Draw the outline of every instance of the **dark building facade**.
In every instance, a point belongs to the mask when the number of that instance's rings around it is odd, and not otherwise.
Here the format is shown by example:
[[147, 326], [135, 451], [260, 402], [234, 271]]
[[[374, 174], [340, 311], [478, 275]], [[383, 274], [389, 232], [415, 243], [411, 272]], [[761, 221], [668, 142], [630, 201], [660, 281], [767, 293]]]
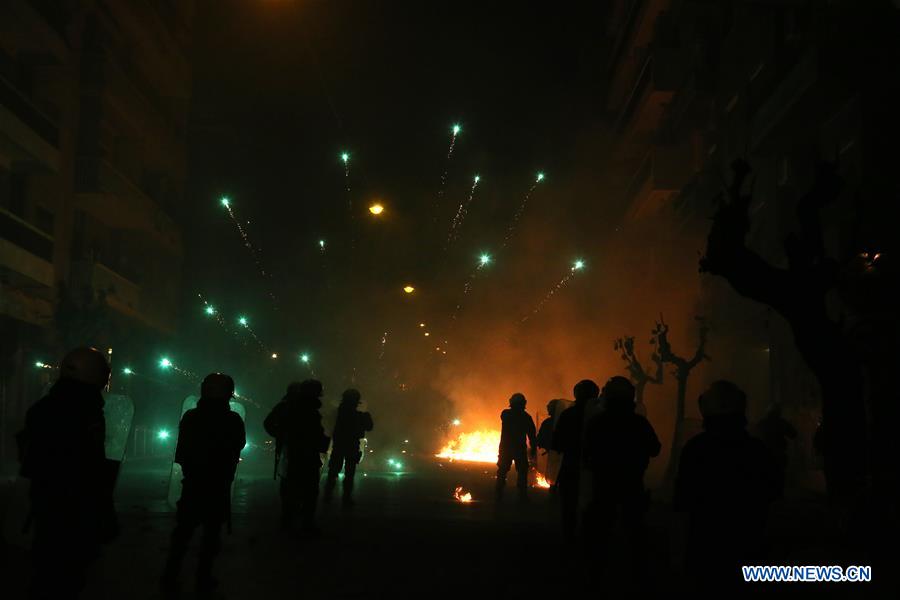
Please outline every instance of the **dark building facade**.
[[147, 345], [169, 337], [174, 331], [183, 255], [179, 208], [184, 199], [186, 168], [186, 123], [190, 90], [190, 68], [186, 57], [192, 2], [58, 2], [14, 0], [0, 6], [0, 327], [0, 399], [4, 457], [9, 458], [10, 437], [26, 408], [53, 377], [53, 366], [65, 348], [88, 343], [111, 351], [114, 366]]
[[[731, 162], [741, 157], [750, 163], [754, 174], [754, 198], [749, 245], [774, 265], [785, 266], [784, 239], [796, 226], [796, 204], [812, 183], [817, 161], [836, 161], [845, 189], [837, 204], [823, 211], [825, 242], [831, 258], [846, 266], [862, 253], [889, 253], [896, 214], [897, 187], [890, 158], [897, 133], [895, 66], [898, 10], [891, 2], [624, 0], [610, 3], [607, 32], [606, 104], [610, 133], [605, 176], [625, 228], [639, 228], [643, 222], [660, 222], [684, 235], [701, 252], [714, 208], [713, 198], [728, 184]], [[690, 402], [712, 378], [734, 377], [750, 392], [752, 417], [757, 418], [774, 402], [787, 403], [789, 417], [798, 424], [802, 435], [797, 463], [812, 465], [810, 441], [820, 413], [818, 385], [797, 353], [787, 324], [766, 307], [743, 299], [718, 277], [702, 276], [695, 291], [694, 314], [703, 314], [715, 328], [710, 337], [716, 358], [691, 381]], [[866, 317], [834, 297], [833, 316], [850, 327]]]

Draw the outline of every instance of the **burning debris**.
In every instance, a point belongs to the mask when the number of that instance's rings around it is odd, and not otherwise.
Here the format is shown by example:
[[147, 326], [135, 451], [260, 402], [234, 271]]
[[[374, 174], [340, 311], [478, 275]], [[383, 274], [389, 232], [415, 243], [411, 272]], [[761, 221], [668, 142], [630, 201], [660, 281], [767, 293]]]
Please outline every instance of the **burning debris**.
[[468, 433], [463, 433], [447, 443], [435, 456], [452, 461], [460, 461], [496, 464], [498, 459], [498, 451], [500, 439], [500, 430], [481, 430]]
[[461, 503], [472, 503], [473, 499], [471, 492], [465, 491], [462, 486], [455, 487], [454, 495], [454, 499]]
[[544, 489], [548, 489], [551, 487], [551, 483], [544, 477], [544, 475], [537, 471], [535, 480], [534, 487]]

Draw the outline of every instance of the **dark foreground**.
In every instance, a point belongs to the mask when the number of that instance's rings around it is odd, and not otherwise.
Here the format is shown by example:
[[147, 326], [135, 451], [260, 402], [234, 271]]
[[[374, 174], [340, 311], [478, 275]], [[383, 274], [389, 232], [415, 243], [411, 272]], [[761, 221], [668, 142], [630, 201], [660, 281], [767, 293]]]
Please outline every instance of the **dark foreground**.
[[[529, 504], [519, 504], [511, 487], [503, 504], [493, 501], [493, 468], [481, 465], [439, 464], [429, 459], [410, 460], [404, 473], [364, 470], [358, 475], [358, 505], [348, 512], [337, 503], [320, 511], [323, 534], [315, 540], [279, 532], [276, 489], [264, 462], [243, 464], [235, 490], [232, 535], [226, 535], [215, 572], [221, 583], [217, 598], [430, 598], [625, 597], [629, 585], [623, 580], [624, 566], [615, 555], [607, 566], [583, 560], [561, 545], [554, 499], [544, 490], [532, 490]], [[84, 599], [162, 598], [157, 586], [174, 517], [164, 498], [168, 473], [163, 461], [131, 462], [124, 466], [117, 495], [122, 528], [120, 538], [108, 547], [93, 568]], [[780, 564], [842, 564], [842, 550], [823, 526], [823, 509], [817, 501], [796, 501], [781, 504], [773, 517], [773, 562]], [[671, 597], [687, 589], [678, 574], [678, 522], [661, 502], [651, 509], [649, 571], [635, 597]], [[786, 584], [753, 589], [770, 597], [804, 596], [812, 592], [824, 597], [883, 597], [884, 590], [861, 584], [833, 584], [823, 587], [806, 584]], [[10, 548], [3, 570], [4, 597], [23, 598], [30, 559], [25, 550]], [[461, 485], [473, 493], [475, 502], [463, 505], [453, 498], [454, 487]], [[194, 598], [191, 579], [185, 579], [181, 598]], [[192, 555], [184, 573], [191, 575]]]

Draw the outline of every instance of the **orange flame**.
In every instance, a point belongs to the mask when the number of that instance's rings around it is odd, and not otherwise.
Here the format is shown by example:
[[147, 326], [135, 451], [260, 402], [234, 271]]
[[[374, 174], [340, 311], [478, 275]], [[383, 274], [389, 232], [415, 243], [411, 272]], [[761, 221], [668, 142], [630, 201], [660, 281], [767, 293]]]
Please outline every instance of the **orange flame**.
[[463, 461], [496, 464], [498, 459], [498, 450], [500, 438], [500, 430], [481, 430], [473, 432], [460, 434], [457, 438], [448, 442], [435, 456], [453, 461]]
[[546, 489], [549, 489], [551, 486], [550, 482], [544, 477], [544, 475], [538, 472], [536, 475], [535, 483], [535, 487]]
[[473, 499], [471, 492], [465, 491], [461, 485], [455, 488], [454, 494], [454, 498], [458, 501], [462, 503], [472, 503]]

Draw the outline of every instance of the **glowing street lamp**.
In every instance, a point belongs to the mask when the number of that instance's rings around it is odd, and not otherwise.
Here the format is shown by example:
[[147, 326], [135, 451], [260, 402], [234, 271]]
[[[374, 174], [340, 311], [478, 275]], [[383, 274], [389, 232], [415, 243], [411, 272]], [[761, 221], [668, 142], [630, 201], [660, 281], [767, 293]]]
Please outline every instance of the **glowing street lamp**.
[[273, 352], [271, 355], [272, 360], [273, 359], [277, 359], [278, 358], [278, 354]]
[[415, 291], [415, 287], [411, 285], [406, 285], [403, 289], [404, 293], [411, 294]]
[[376, 202], [372, 204], [368, 207], [369, 212], [373, 215], [377, 216], [382, 214], [386, 208], [381, 204]]

